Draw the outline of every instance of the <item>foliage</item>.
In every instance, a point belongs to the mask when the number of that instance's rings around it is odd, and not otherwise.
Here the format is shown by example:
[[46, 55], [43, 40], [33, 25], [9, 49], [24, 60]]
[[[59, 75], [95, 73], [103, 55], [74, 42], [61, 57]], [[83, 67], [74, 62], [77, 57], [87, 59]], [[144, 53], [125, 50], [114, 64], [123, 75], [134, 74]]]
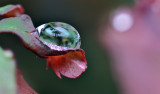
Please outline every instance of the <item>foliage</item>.
[[[73, 48], [63, 47], [52, 44], [46, 44], [46, 42], [40, 39], [39, 35], [32, 22], [30, 17], [28, 15], [24, 14], [23, 13], [24, 8], [20, 5], [6, 5], [8, 6], [1, 7], [0, 10], [0, 16], [2, 16], [7, 17], [7, 18], [0, 20], [0, 33], [12, 33], [18, 36], [21, 40], [24, 46], [25, 47], [33, 52], [39, 56], [46, 59], [47, 61], [47, 68], [51, 67], [60, 79], [62, 74], [63, 75], [70, 78], [75, 78], [81, 75], [81, 73], [85, 71], [87, 67], [86, 65], [86, 61], [83, 50], [79, 48]], [[1, 53], [0, 54], [2, 59], [0, 61], [0, 67], [4, 67], [0, 69], [3, 74], [3, 76], [1, 75], [2, 78], [0, 78], [2, 82], [0, 82], [0, 92], [3, 92], [3, 94], [16, 94], [17, 91], [20, 94], [36, 94], [36, 92], [31, 89], [26, 83], [23, 79], [23, 78], [20, 72], [16, 69], [14, 61], [13, 56], [10, 57], [4, 56], [8, 54], [6, 53], [5, 53], [1, 50], [0, 49]], [[8, 75], [12, 77], [9, 77], [8, 81], [4, 81], [4, 77], [8, 76]], [[6, 58], [12, 58], [11, 60], [9, 59], [9, 60]], [[15, 80], [16, 78], [17, 82]], [[1, 87], [2, 84], [2, 89]]]

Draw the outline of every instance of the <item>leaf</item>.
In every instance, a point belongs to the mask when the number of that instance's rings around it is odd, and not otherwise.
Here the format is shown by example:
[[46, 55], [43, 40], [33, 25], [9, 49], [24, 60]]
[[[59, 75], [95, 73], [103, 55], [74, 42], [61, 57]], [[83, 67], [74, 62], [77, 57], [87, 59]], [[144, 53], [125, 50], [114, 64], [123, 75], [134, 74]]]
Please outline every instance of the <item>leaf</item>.
[[20, 71], [17, 70], [16, 76], [17, 78], [17, 86], [18, 94], [39, 94], [36, 92], [27, 84], [22, 75], [20, 72]]
[[15, 63], [13, 59], [12, 58], [11, 52], [5, 51], [3, 51], [0, 47], [0, 94], [17, 94], [16, 81], [16, 77], [15, 73], [16, 75]]
[[15, 17], [20, 15], [24, 13], [24, 10], [22, 6], [20, 5], [5, 5], [7, 6], [0, 7], [0, 16], [11, 17]]
[[27, 47], [27, 45], [33, 45], [29, 43], [32, 43], [32, 39], [35, 37], [31, 35], [31, 32], [35, 30], [35, 29], [31, 20], [29, 16], [27, 15], [23, 15], [19, 17], [13, 17], [4, 19], [0, 21], [0, 33], [12, 33], [17, 35]]
[[0, 33], [12, 33], [17, 35], [21, 40], [24, 46], [32, 51], [41, 57], [43, 57], [53, 55], [59, 55], [67, 53], [67, 52], [77, 50], [75, 49], [67, 49], [67, 50], [62, 48], [59, 50], [55, 49], [58, 47], [54, 45], [50, 45], [52, 46], [52, 49], [45, 44], [41, 41], [37, 32], [36, 31], [35, 27], [34, 27], [30, 17], [27, 15], [22, 15], [18, 17], [13, 17], [4, 19], [0, 21]]
[[0, 94], [17, 94], [18, 91], [18, 94], [37, 94], [33, 89], [29, 87], [29, 86], [25, 81], [23, 78], [22, 74], [21, 74], [16, 67], [16, 65], [15, 61], [13, 57], [14, 57], [12, 52], [8, 50], [4, 51], [0, 48]]
[[[39, 35], [32, 23], [31, 18], [27, 15], [24, 14], [17, 17], [14, 17], [6, 18], [0, 21], [0, 33], [12, 33], [16, 35], [21, 39], [22, 43], [24, 46], [25, 47], [33, 52], [39, 56], [43, 58], [48, 58], [50, 56], [52, 57], [55, 56], [61, 55], [68, 56], [64, 54], [70, 53], [69, 52], [73, 54], [77, 52], [81, 51], [81, 49], [71, 48], [63, 47], [47, 43], [40, 39]], [[10, 7], [15, 7], [15, 8], [18, 6], [9, 6], [11, 5], [0, 8], [1, 12], [2, 10], [4, 11], [8, 10], [9, 12]], [[83, 53], [82, 55], [76, 56], [80, 58], [85, 58]], [[74, 58], [69, 58], [72, 59], [74, 60]], [[4, 12], [3, 12], [1, 13], [6, 13]], [[68, 65], [70, 63], [69, 61]], [[14, 14], [13, 12], [12, 14]], [[61, 67], [63, 67], [62, 65]], [[84, 68], [83, 70], [85, 70]], [[78, 72], [77, 74], [79, 74]], [[75, 75], [74, 73], [73, 75]], [[82, 73], [82, 70], [81, 71]]]
[[69, 52], [67, 54], [56, 56], [51, 56], [47, 57], [47, 70], [49, 66], [55, 73], [56, 73], [59, 78], [61, 78], [61, 75], [71, 78], [75, 78], [81, 75], [83, 71], [84, 72], [86, 70], [87, 66], [86, 64], [87, 64], [84, 54], [82, 50], [79, 51]]

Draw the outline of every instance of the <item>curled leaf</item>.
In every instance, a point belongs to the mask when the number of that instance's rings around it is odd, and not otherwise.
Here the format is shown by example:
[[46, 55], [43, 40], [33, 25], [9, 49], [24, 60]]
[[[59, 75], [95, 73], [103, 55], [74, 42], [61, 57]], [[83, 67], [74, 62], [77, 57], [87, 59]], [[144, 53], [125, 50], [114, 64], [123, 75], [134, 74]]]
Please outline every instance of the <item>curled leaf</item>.
[[52, 48], [55, 48], [53, 49], [51, 49], [45, 44], [41, 41], [38, 34], [35, 29], [35, 27], [34, 27], [30, 17], [27, 15], [22, 15], [18, 17], [13, 17], [4, 19], [0, 21], [0, 33], [12, 33], [16, 35], [20, 38], [22, 42], [25, 47], [31, 50], [38, 55], [42, 57], [48, 56], [51, 55], [57, 55], [66, 53], [71, 50], [72, 50], [74, 49], [66, 50], [65, 49], [57, 50], [56, 47], [58, 46], [52, 45]]

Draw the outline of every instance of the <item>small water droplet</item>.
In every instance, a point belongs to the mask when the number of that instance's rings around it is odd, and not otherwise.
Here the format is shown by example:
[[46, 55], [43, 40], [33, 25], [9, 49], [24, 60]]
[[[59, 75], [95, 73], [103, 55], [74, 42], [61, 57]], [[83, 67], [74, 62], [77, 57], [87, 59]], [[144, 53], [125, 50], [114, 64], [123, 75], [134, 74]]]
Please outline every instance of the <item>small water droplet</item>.
[[61, 22], [51, 22], [49, 23], [48, 23], [41, 25], [38, 27], [37, 26], [37, 30], [39, 34], [39, 36], [41, 40], [51, 44], [63, 47], [72, 48], [80, 48], [80, 44], [81, 44], [80, 40], [80, 36], [78, 32], [75, 28], [68, 24]]

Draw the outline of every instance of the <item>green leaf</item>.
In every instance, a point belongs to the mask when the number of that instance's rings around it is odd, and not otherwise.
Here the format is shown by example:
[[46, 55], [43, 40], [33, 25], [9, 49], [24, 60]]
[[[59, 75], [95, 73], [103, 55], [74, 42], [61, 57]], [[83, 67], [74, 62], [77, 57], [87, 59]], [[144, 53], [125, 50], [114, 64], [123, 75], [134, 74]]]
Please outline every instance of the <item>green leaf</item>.
[[15, 73], [16, 75], [16, 70], [15, 63], [12, 57], [12, 53], [9, 51], [3, 51], [0, 47], [0, 94], [17, 94], [16, 83], [16, 77]]
[[23, 41], [27, 43], [31, 42], [28, 36], [31, 36], [31, 34], [28, 34], [31, 32], [35, 30], [35, 29], [29, 16], [27, 15], [23, 15], [19, 17], [13, 17], [4, 19], [0, 21], [0, 32], [10, 32], [15, 34], [19, 36]]
[[39, 37], [38, 33], [33, 25], [33, 24], [30, 17], [27, 15], [22, 15], [18, 17], [12, 17], [4, 19], [0, 21], [0, 33], [12, 33], [17, 35], [21, 40], [24, 46], [29, 49], [35, 53], [39, 56], [42, 57], [55, 55], [59, 55], [64, 54], [70, 51], [78, 50], [80, 49], [68, 49], [62, 48], [64, 49], [58, 49], [57, 51], [57, 46], [53, 45], [50, 45], [53, 47], [50, 47], [43, 43]]

